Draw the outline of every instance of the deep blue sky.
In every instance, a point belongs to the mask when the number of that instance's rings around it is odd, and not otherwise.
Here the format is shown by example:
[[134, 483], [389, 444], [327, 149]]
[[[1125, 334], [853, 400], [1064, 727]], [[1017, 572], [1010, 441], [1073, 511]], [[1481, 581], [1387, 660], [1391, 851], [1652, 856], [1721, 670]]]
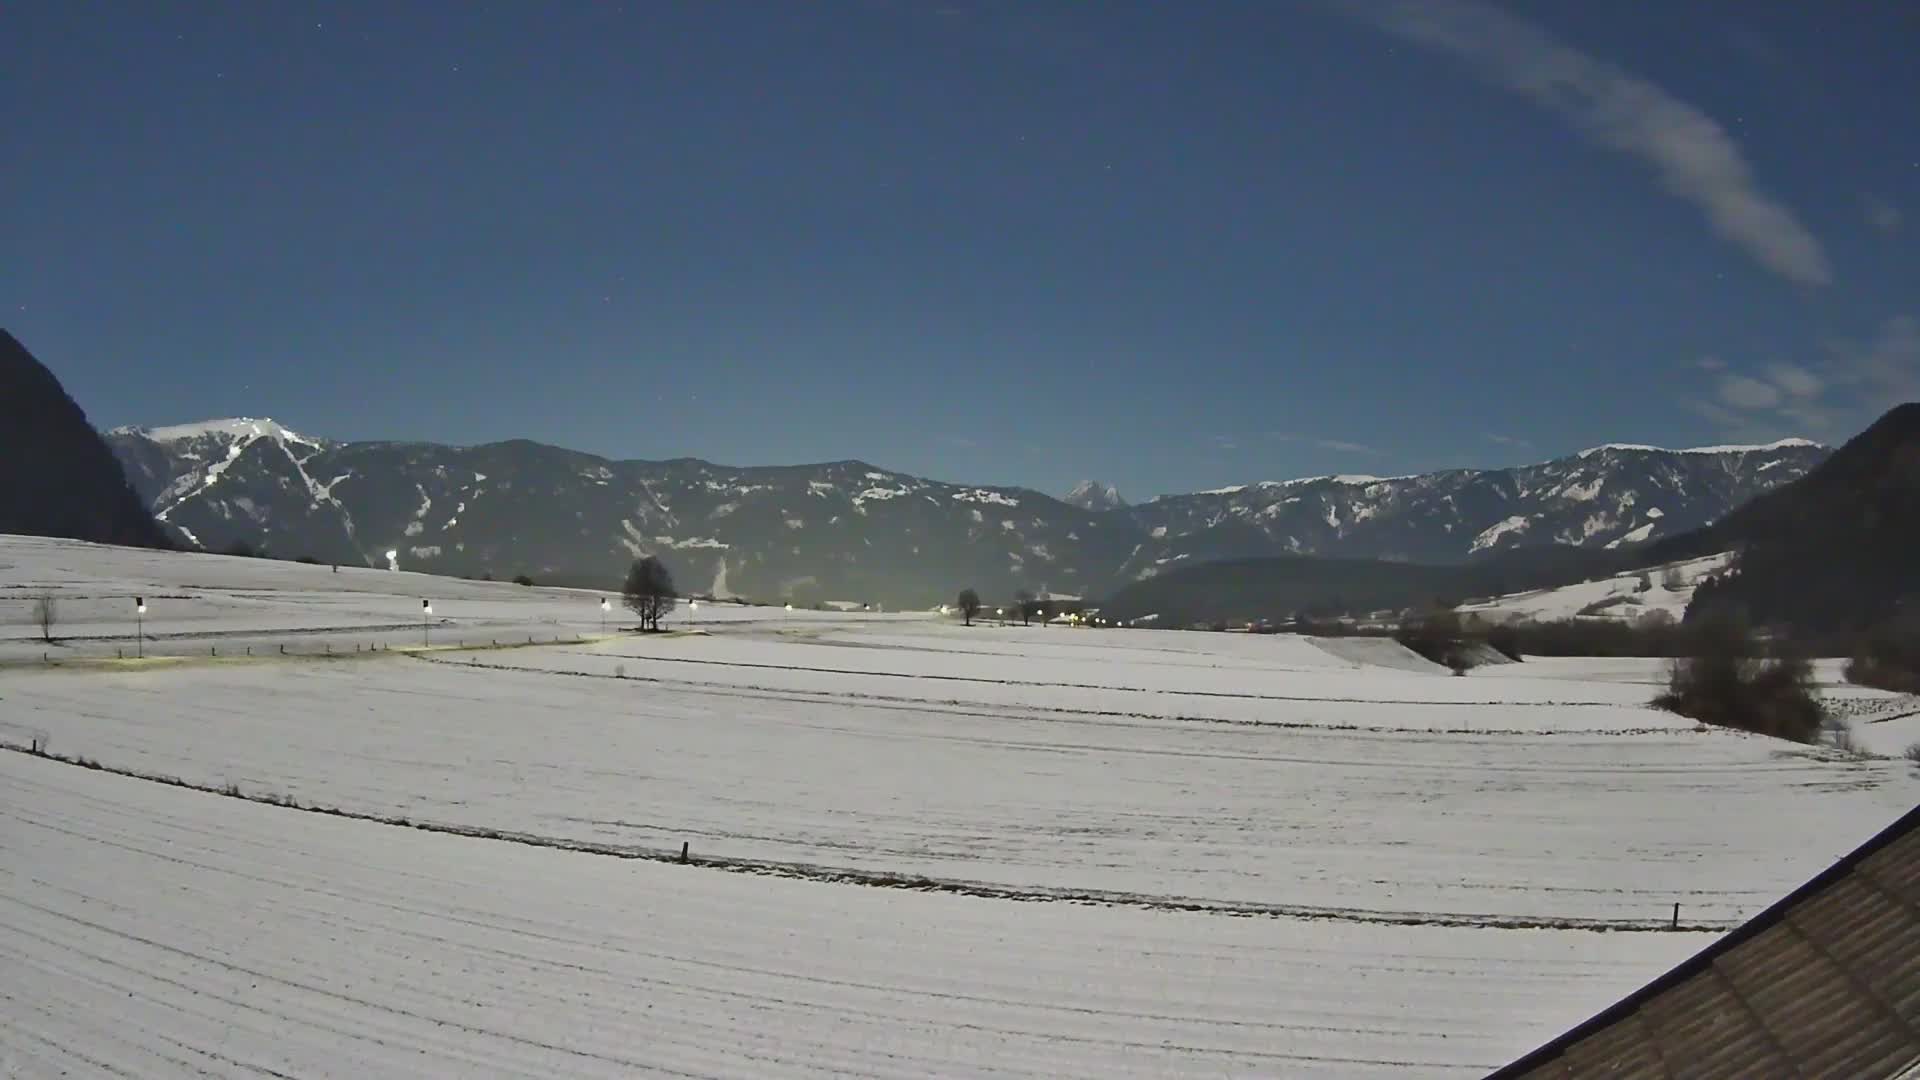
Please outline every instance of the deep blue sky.
[[478, 442], [520, 435], [618, 457], [698, 456], [743, 465], [857, 457], [934, 477], [1063, 489], [1086, 475], [1114, 481], [1130, 496], [1327, 472], [1393, 473], [1536, 460], [1607, 440], [1682, 445], [1799, 434], [1839, 440], [1920, 385], [1920, 9], [1900, 4], [1288, 3], [744, 3], [25, 3], [11, 5], [0, 40], [0, 321], [48, 363], [101, 426], [263, 414], [319, 436]]

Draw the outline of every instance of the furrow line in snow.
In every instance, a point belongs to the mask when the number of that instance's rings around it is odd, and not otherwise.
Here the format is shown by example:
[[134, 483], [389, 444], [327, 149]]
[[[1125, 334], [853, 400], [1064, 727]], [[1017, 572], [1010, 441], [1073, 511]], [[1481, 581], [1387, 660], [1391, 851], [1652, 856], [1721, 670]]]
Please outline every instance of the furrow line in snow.
[[788, 861], [693, 853], [630, 845], [618, 845], [516, 831], [423, 820], [297, 802], [273, 794], [245, 792], [231, 785], [225, 788], [31, 748], [17, 743], [0, 742], [0, 749], [81, 768], [262, 804], [396, 827], [610, 857], [687, 865], [706, 869], [841, 884], [966, 895], [986, 899], [1077, 904], [1205, 914], [1395, 925], [1528, 930], [1581, 930], [1601, 932], [1686, 932], [1723, 931], [1738, 925], [1738, 920], [1708, 920], [1678, 923], [1656, 919], [1620, 919], [1428, 912], [1235, 901], [1090, 889], [1007, 884]]
[[[1098, 684], [1044, 683], [928, 673], [903, 673], [716, 660], [646, 656], [622, 657], [638, 663], [696, 664], [722, 667], [929, 681], [960, 682], [994, 686], [1027, 687], [1042, 689], [1075, 689], [1175, 696], [1300, 703], [1361, 704], [1433, 707], [1470, 707], [1477, 708], [1513, 706], [1514, 700], [1454, 701], [1262, 694], [1227, 691], [1186, 690], [1162, 690]], [[624, 675], [507, 665], [420, 656], [430, 662], [498, 669], [571, 675], [593, 678], [620, 678]], [[1541, 701], [1525, 703], [1538, 708], [1651, 708], [1614, 702], [1584, 701]], [[655, 677], [627, 677], [651, 682], [673, 682]], [[686, 685], [715, 685], [695, 682]]]
[[[1284, 721], [1118, 710], [1085, 709], [1066, 706], [1006, 705], [986, 709], [983, 702], [839, 691], [675, 679], [658, 676], [585, 671], [434, 657], [412, 649], [403, 655], [434, 663], [514, 673], [639, 682], [718, 696], [733, 696], [769, 700], [807, 699], [825, 702], [845, 701], [878, 707], [905, 706], [934, 709], [950, 715], [1003, 718], [1016, 713], [1040, 717], [1082, 717], [1092, 719], [1122, 719], [1355, 734], [1381, 734], [1546, 737], [1565, 735], [1620, 737], [1684, 734], [1700, 730], [1671, 727], [1585, 728], [1571, 729], [1470, 726], [1449, 728], [1351, 724], [1334, 721]], [[1384, 704], [1360, 699], [1319, 698], [1306, 700], [1332, 704]], [[1180, 696], [1187, 692], [1140, 690], [1139, 695]]]

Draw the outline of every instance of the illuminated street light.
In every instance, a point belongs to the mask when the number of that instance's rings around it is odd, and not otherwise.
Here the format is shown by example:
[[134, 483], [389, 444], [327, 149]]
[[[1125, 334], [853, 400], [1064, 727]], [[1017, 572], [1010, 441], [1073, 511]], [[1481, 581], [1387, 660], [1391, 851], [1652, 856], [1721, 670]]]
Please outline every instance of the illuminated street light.
[[137, 630], [136, 634], [137, 658], [144, 658], [144, 638], [143, 621], [147, 608], [143, 597], [136, 597], [136, 622]]

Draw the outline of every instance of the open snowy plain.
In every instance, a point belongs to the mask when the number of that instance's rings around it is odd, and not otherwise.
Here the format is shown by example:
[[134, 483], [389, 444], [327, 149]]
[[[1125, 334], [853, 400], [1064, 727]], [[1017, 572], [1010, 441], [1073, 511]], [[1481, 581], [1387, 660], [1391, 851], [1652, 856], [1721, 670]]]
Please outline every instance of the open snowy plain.
[[[102, 766], [0, 752], [0, 1072], [330, 1075], [1474, 1075], [1509, 1060], [1623, 995], [1770, 903], [1920, 800], [1913, 766], [1705, 729], [1643, 707], [1656, 669], [1630, 662], [1535, 662], [1455, 678], [1387, 642], [958, 624], [930, 616], [802, 613], [714, 604], [674, 615], [672, 636], [601, 635], [598, 594], [0, 537], [0, 742]], [[42, 643], [29, 611], [43, 593], [58, 599], [57, 643]], [[147, 597], [145, 662], [131, 660], [133, 595]]]

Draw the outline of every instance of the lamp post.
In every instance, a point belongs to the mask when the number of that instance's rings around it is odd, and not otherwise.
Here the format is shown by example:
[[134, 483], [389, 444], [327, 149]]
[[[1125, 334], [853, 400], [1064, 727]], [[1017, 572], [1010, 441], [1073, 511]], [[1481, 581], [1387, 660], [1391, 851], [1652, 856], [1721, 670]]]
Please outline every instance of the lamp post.
[[422, 605], [423, 648], [428, 647], [430, 643], [430, 625], [429, 620], [433, 613], [430, 601], [423, 598]]
[[136, 635], [137, 658], [144, 658], [144, 633], [143, 626], [146, 607], [143, 597], [136, 597], [136, 624], [137, 628]]
[[601, 623], [602, 635], [605, 636], [606, 632], [607, 615], [610, 607], [609, 601], [606, 597], [601, 597], [599, 604], [601, 615]]

